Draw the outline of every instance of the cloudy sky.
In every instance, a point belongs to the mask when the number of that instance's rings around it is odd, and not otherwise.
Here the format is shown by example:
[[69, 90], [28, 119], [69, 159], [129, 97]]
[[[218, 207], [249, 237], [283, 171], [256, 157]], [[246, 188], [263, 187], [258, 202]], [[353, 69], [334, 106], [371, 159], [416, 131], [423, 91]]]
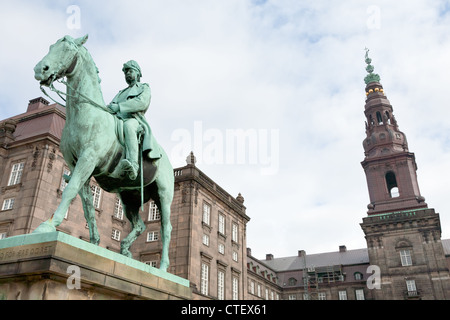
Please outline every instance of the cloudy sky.
[[[197, 155], [197, 166], [233, 196], [242, 193], [250, 220], [247, 229], [247, 244], [256, 258], [264, 258], [267, 252], [279, 257], [296, 255], [301, 248], [308, 253], [336, 251], [339, 245], [346, 245], [349, 250], [366, 247], [364, 235], [359, 225], [367, 214], [369, 199], [364, 172], [360, 164], [364, 157], [362, 142], [365, 137], [364, 94], [365, 63], [364, 58], [366, 47], [391, 103], [400, 128], [407, 136], [410, 150], [416, 154], [420, 190], [429, 206], [441, 214], [442, 238], [450, 238], [450, 139], [450, 106], [448, 101], [450, 84], [450, 1], [420, 0], [407, 2], [351, 0], [347, 1], [245, 0], [85, 1], [2, 0], [0, 15], [0, 31], [2, 42], [0, 54], [0, 120], [24, 112], [29, 100], [43, 95], [33, 76], [33, 67], [48, 51], [49, 46], [64, 35], [79, 37], [89, 33], [87, 46], [99, 69], [105, 101], [109, 102], [125, 84], [121, 68], [124, 62], [134, 58], [140, 63], [143, 74], [142, 82], [148, 82], [152, 89], [152, 103], [146, 115], [158, 140], [169, 155], [174, 168], [183, 166], [190, 149]], [[243, 153], [234, 137], [248, 138]]]

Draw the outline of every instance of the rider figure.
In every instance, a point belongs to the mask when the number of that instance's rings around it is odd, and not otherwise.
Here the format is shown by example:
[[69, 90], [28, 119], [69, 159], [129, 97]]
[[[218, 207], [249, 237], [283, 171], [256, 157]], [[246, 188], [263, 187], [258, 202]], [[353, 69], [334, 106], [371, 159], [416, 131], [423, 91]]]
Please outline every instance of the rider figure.
[[108, 106], [111, 111], [115, 113], [117, 117], [123, 120], [124, 141], [126, 154], [125, 158], [118, 164], [124, 172], [128, 172], [130, 179], [135, 180], [138, 174], [139, 166], [138, 162], [139, 156], [139, 148], [138, 133], [144, 129], [143, 151], [144, 155], [153, 160], [159, 159], [161, 155], [144, 115], [150, 105], [151, 95], [149, 84], [139, 82], [142, 75], [140, 67], [135, 60], [130, 60], [123, 65], [123, 70], [128, 87], [120, 91]]

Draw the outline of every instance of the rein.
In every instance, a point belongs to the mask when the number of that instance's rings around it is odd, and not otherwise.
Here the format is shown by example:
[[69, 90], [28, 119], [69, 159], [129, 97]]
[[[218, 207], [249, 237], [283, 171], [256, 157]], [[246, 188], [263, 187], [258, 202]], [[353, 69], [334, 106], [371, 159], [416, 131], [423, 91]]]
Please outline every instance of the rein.
[[[61, 80], [56, 80], [56, 81], [65, 85], [69, 88], [73, 90], [77, 95], [85, 99], [90, 104], [98, 108], [111, 114], [115, 113], [111, 110], [97, 103], [85, 95], [75, 89], [67, 83], [67, 81], [60, 79]], [[62, 95], [69, 97], [76, 98], [76, 96], [72, 95], [70, 95], [55, 88], [53, 84], [54, 80], [53, 80], [49, 86], [50, 90], [56, 93], [60, 98], [66, 102], [66, 100]], [[63, 108], [67, 106], [63, 105], [52, 98], [45, 90], [41, 84], [40, 88], [43, 93], [53, 101], [63, 106]]]

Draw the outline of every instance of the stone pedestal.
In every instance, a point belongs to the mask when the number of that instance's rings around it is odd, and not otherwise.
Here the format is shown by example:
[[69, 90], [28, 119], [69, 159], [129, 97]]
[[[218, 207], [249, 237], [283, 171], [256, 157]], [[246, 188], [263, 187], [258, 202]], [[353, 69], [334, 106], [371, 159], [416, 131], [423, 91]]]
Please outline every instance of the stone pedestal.
[[0, 299], [13, 300], [120, 300], [126, 299], [149, 300], [171, 300], [192, 299], [192, 293], [187, 280], [152, 267], [138, 261], [60, 232], [48, 232], [50, 233], [31, 234], [16, 236], [0, 240]]

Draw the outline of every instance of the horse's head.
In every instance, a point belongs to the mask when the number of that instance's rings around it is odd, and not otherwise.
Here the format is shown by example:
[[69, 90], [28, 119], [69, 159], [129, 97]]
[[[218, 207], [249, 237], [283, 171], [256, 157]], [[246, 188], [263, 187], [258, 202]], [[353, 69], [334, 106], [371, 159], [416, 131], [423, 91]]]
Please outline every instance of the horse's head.
[[49, 86], [57, 79], [71, 74], [75, 68], [77, 62], [78, 52], [84, 43], [87, 41], [88, 35], [77, 39], [67, 36], [60, 39], [54, 44], [50, 46], [49, 52], [34, 68], [36, 80], [40, 81], [41, 85]]

